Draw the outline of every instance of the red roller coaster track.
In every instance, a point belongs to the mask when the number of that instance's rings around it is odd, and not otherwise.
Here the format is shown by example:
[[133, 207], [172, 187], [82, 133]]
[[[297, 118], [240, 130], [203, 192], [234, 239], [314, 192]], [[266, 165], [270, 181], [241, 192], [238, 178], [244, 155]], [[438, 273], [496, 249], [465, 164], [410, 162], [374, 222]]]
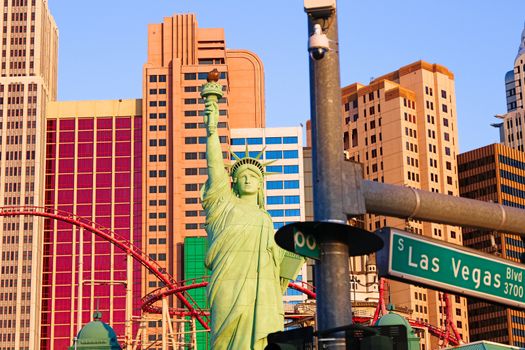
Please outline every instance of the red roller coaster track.
[[[205, 329], [209, 329], [209, 312], [201, 309], [186, 291], [204, 287], [208, 284], [205, 277], [201, 278], [178, 282], [155, 261], [128, 240], [118, 235], [113, 231], [90, 220], [67, 212], [47, 207], [26, 206], [20, 207], [0, 207], [0, 216], [4, 217], [11, 216], [37, 216], [65, 222], [84, 229], [116, 246], [142, 265], [158, 278], [165, 286], [150, 293], [142, 298], [142, 310], [151, 313], [161, 313], [161, 308], [153, 304], [165, 297], [175, 295], [180, 302], [184, 305], [185, 309], [169, 308], [170, 315], [195, 317]], [[427, 328], [430, 334], [444, 340], [446, 344], [458, 345], [460, 341], [457, 330], [452, 329], [456, 332], [450, 332], [447, 321], [447, 329], [441, 329], [432, 325], [413, 320], [408, 320], [413, 327]], [[290, 283], [289, 287], [301, 292], [315, 300], [316, 294], [312, 290], [312, 286], [301, 284]], [[376, 318], [376, 314], [373, 318], [354, 317], [354, 322], [361, 323], [369, 322]], [[378, 314], [381, 307], [378, 303]]]
[[35, 216], [48, 218], [68, 223], [75, 226], [80, 227], [100, 237], [114, 245], [123, 251], [141, 264], [157, 277], [168, 289], [174, 290], [173, 294], [179, 299], [186, 309], [186, 314], [196, 318], [205, 329], [209, 329], [208, 324], [209, 320], [205, 314], [191, 298], [181, 289], [181, 285], [154, 260], [150, 258], [139, 248], [135, 246], [128, 240], [116, 234], [111, 230], [96, 223], [88, 219], [66, 212], [47, 207], [23, 206], [25, 207], [0, 207], [0, 216]]

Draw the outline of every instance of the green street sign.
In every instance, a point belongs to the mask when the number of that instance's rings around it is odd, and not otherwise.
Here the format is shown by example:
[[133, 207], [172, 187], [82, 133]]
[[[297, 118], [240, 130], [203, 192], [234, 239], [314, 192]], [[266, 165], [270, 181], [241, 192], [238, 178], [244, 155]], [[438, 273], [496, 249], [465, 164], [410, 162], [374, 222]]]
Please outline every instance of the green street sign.
[[318, 244], [313, 234], [306, 234], [299, 230], [295, 230], [294, 235], [294, 250], [296, 254], [307, 257], [319, 260], [320, 253]]
[[516, 308], [525, 309], [525, 299], [523, 277], [525, 269], [524, 265], [490, 255], [468, 248], [451, 244], [392, 228], [384, 228], [377, 232], [383, 238], [385, 245], [383, 249], [377, 252], [378, 269], [380, 276], [424, 286], [435, 289], [478, 298]]

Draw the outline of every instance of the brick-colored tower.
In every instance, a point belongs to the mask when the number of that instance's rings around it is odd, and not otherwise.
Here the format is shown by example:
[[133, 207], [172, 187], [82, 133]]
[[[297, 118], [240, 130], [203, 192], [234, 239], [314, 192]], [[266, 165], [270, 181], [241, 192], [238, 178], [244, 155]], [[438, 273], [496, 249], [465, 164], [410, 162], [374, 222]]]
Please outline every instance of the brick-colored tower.
[[[448, 69], [440, 65], [419, 61], [375, 79], [367, 86], [355, 83], [342, 89], [343, 103], [344, 145], [350, 159], [363, 163], [366, 178], [376, 181], [402, 185], [457, 196], [458, 188], [456, 157], [458, 151], [454, 77]], [[393, 303], [413, 310], [412, 316], [419, 321], [441, 327], [444, 323], [444, 304], [441, 299], [441, 293], [397, 282], [391, 281], [389, 294]], [[365, 215], [365, 228], [372, 231], [380, 227], [391, 226], [411, 230], [416, 233], [456, 244], [462, 244], [461, 228], [417, 221], [408, 221], [371, 215]], [[468, 341], [467, 307], [465, 298], [451, 296], [454, 321], [464, 341]], [[422, 348], [428, 349], [437, 347], [437, 340], [426, 333], [420, 333]], [[356, 271], [367, 271], [366, 261], [354, 258], [353, 266]]]
[[[163, 23], [151, 24], [148, 29], [148, 56], [143, 73], [143, 138], [144, 142], [143, 187], [143, 241], [145, 251], [162, 265], [179, 280], [183, 280], [183, 242], [185, 237], [204, 235], [204, 215], [199, 199], [199, 190], [206, 179], [205, 140], [205, 130], [202, 118], [203, 105], [199, 92], [201, 86], [206, 80], [207, 73], [216, 67], [220, 73], [220, 82], [224, 87], [224, 97], [219, 101], [220, 111], [219, 133], [226, 159], [229, 146], [229, 129], [240, 127], [264, 127], [264, 84], [262, 63], [256, 55], [248, 51], [226, 49], [224, 29], [199, 28], [195, 17], [192, 13], [165, 18]], [[143, 295], [159, 287], [157, 280], [150, 274], [144, 273]]]
[[[45, 113], [47, 102], [56, 99], [58, 31], [45, 0], [3, 0], [0, 37], [2, 56], [0, 67], [0, 196], [3, 200], [2, 206], [43, 205], [45, 136]], [[39, 348], [40, 336], [43, 220], [32, 217], [1, 217], [0, 222], [0, 247], [2, 259], [0, 263], [0, 307], [1, 313], [0, 344], [5, 348], [26, 350]]]

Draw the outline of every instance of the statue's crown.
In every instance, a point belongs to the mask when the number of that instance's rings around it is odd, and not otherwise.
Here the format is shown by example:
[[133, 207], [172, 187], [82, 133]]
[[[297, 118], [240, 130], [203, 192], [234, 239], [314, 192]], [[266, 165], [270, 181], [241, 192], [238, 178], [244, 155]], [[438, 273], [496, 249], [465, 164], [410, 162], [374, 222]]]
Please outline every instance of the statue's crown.
[[264, 153], [265, 149], [264, 147], [255, 157], [250, 157], [248, 147], [246, 147], [245, 155], [242, 159], [233, 152], [230, 152], [236, 161], [231, 165], [230, 169], [230, 173], [231, 177], [235, 177], [238, 171], [243, 168], [250, 168], [257, 172], [261, 177], [271, 174], [265, 171], [265, 167], [272, 163], [276, 161], [274, 160], [264, 163], [259, 160]]

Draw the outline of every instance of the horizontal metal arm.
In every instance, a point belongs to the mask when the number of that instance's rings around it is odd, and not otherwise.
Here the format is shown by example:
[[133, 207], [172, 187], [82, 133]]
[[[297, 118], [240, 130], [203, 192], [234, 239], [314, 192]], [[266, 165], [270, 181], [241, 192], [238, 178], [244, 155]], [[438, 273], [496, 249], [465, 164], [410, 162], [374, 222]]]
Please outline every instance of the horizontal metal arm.
[[420, 220], [459, 226], [464, 226], [519, 234], [525, 237], [525, 210], [506, 206], [497, 203], [493, 203], [425, 191], [403, 186], [381, 183], [362, 179], [361, 188], [364, 198], [367, 213]]

